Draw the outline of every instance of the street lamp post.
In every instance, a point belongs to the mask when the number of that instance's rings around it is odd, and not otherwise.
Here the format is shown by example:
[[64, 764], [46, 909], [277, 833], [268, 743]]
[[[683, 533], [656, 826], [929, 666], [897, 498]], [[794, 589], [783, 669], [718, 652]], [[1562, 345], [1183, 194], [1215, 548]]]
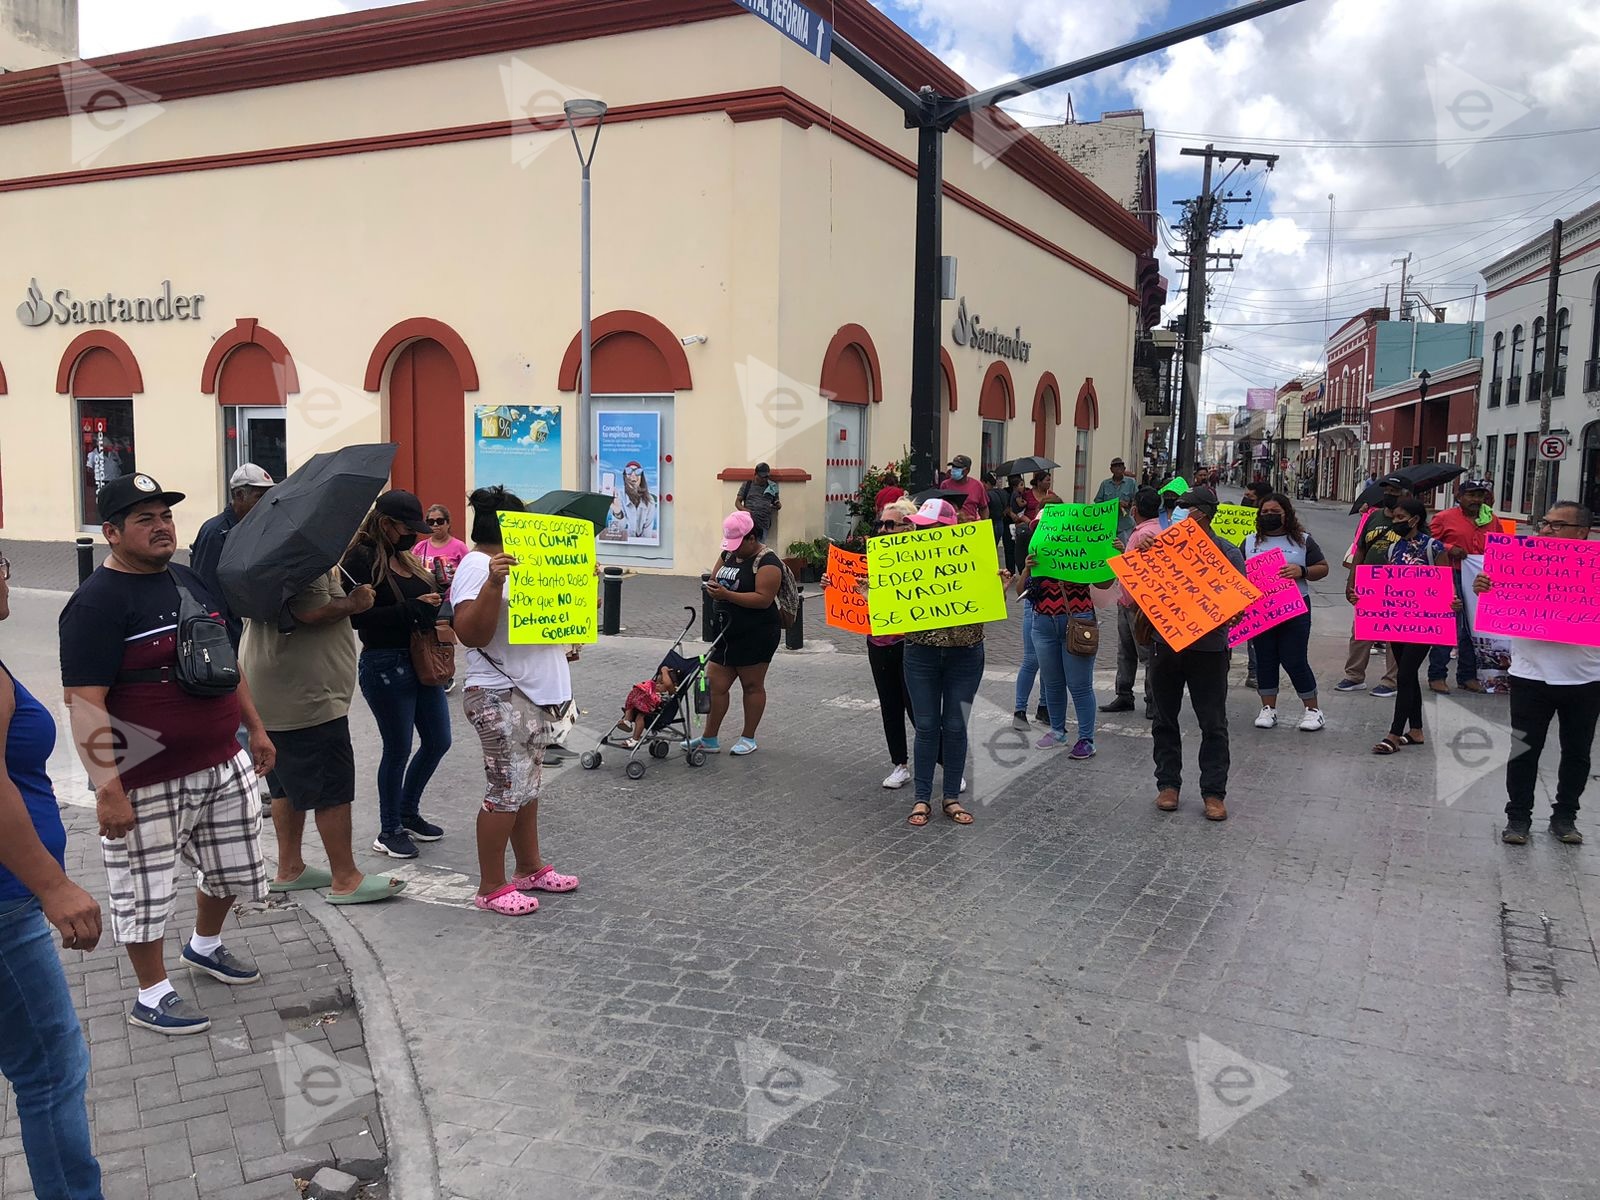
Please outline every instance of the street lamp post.
[[[563, 107], [581, 167], [580, 287], [581, 291], [581, 360], [575, 445], [578, 453], [579, 469], [578, 491], [590, 491], [593, 486], [593, 473], [590, 466], [590, 422], [592, 337], [591, 322], [592, 287], [591, 282], [591, 169], [601, 128], [609, 106], [600, 99], [580, 99], [568, 100]], [[594, 129], [586, 151], [579, 136], [579, 124]]]

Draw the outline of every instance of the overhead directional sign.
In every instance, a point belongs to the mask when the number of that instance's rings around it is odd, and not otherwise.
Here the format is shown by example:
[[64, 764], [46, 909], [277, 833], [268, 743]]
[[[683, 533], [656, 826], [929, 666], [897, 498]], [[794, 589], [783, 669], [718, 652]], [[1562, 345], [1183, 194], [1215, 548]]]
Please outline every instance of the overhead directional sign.
[[833, 37], [833, 25], [796, 0], [736, 0], [741, 6], [764, 20], [771, 26], [826, 63], [830, 62]]

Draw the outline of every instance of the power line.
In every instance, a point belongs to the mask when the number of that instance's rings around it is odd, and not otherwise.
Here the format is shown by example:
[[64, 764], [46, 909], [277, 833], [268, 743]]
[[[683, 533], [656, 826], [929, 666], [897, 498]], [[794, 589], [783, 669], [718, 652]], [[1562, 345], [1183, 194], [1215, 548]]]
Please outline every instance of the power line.
[[1600, 125], [1554, 130], [1532, 131], [1522, 133], [1448, 138], [1386, 139], [1306, 139], [1227, 135], [1160, 129], [1151, 131], [1169, 138], [1215, 142], [1243, 140], [1267, 145], [1303, 148], [1356, 149], [1431, 149], [1443, 145], [1471, 144], [1536, 140], [1600, 132]]

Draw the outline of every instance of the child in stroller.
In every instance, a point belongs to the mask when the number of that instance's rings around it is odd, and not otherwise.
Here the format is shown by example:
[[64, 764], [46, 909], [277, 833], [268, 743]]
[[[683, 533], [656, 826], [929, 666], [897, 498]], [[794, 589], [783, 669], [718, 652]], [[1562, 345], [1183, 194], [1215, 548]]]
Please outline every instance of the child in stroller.
[[623, 719], [617, 723], [617, 731], [630, 734], [622, 744], [625, 749], [634, 750], [643, 738], [648, 718], [659, 710], [662, 703], [675, 697], [682, 681], [679, 673], [673, 666], [662, 664], [652, 679], [645, 680], [633, 686], [625, 698]]

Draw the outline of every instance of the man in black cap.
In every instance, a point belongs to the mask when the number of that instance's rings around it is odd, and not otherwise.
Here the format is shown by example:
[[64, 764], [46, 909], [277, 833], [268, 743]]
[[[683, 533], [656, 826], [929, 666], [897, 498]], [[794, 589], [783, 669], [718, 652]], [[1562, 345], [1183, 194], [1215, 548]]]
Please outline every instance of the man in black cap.
[[955, 455], [949, 465], [949, 472], [939, 485], [941, 489], [962, 493], [963, 498], [958, 506], [961, 519], [965, 521], [974, 521], [989, 516], [989, 502], [987, 489], [980, 478], [974, 478], [972, 471], [972, 460], [967, 455]]
[[[126, 948], [140, 986], [128, 1023], [164, 1035], [198, 1034], [211, 1022], [170, 985], [162, 949], [180, 858], [197, 872], [195, 928], [180, 956], [184, 966], [228, 984], [253, 984], [261, 974], [222, 943], [223, 921], [236, 900], [258, 901], [266, 897], [267, 882], [259, 844], [260, 804], [257, 777], [272, 768], [275, 753], [241, 676], [233, 690], [196, 695], [178, 682], [179, 643], [191, 634], [182, 614], [189, 599], [220, 626], [219, 606], [194, 571], [170, 562], [178, 544], [171, 508], [184, 494], [163, 490], [151, 476], [139, 472], [110, 481], [96, 495], [111, 556], [75, 592], [59, 616], [61, 669], [74, 739], [95, 791], [114, 936]], [[248, 733], [249, 750], [241, 750], [234, 735], [242, 723]]]
[[[1183, 770], [1183, 748], [1179, 721], [1185, 685], [1200, 727], [1201, 739], [1198, 758], [1204, 814], [1207, 820], [1220, 821], [1227, 819], [1225, 803], [1230, 762], [1227, 710], [1228, 674], [1231, 653], [1228, 646], [1228, 626], [1226, 622], [1181, 650], [1173, 650], [1157, 633], [1152, 639], [1149, 672], [1155, 708], [1153, 726], [1155, 775], [1158, 789], [1157, 807], [1164, 812], [1178, 809]], [[1211, 488], [1193, 488], [1181, 498], [1179, 508], [1204, 531], [1231, 565], [1243, 575], [1246, 564], [1240, 549], [1214, 534], [1210, 526], [1220, 504]]]
[[754, 523], [754, 531], [758, 539], [763, 539], [772, 531], [777, 513], [781, 508], [779, 485], [771, 479], [770, 466], [765, 462], [759, 462], [754, 469], [754, 478], [743, 483], [738, 490], [735, 507], [750, 514]]

